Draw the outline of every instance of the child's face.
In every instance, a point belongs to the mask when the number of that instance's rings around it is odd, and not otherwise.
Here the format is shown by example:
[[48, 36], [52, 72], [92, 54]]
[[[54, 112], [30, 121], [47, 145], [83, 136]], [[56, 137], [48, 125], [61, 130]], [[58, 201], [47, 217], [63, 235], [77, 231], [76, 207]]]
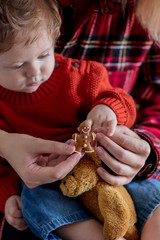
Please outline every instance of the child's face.
[[25, 46], [25, 48], [23, 44], [18, 44], [14, 45], [11, 49], [4, 53], [0, 55], [0, 84], [1, 86], [10, 90], [30, 93], [36, 91], [41, 84], [49, 78], [53, 71], [55, 63], [54, 54], [54, 44], [52, 39], [48, 38], [48, 34], [44, 31], [39, 37], [39, 38], [29, 45]]

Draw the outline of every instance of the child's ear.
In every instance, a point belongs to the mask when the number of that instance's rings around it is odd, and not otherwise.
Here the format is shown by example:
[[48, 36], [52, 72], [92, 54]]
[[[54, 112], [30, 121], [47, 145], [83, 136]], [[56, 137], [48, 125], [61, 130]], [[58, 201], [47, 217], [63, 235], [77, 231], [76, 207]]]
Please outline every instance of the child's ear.
[[80, 133], [79, 127], [77, 129]]

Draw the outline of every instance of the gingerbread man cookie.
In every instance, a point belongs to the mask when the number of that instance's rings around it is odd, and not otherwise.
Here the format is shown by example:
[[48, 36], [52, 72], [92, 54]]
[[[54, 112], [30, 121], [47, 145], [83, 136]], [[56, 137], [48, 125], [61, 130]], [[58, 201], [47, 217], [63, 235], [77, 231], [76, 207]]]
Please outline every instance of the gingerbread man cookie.
[[94, 147], [91, 146], [91, 145], [95, 140], [96, 134], [93, 132], [91, 132], [91, 125], [90, 121], [86, 120], [80, 124], [78, 130], [81, 133], [76, 133], [72, 135], [72, 139], [73, 139], [77, 142], [76, 149], [75, 151], [79, 153], [81, 153], [83, 151], [86, 153], [94, 152]]

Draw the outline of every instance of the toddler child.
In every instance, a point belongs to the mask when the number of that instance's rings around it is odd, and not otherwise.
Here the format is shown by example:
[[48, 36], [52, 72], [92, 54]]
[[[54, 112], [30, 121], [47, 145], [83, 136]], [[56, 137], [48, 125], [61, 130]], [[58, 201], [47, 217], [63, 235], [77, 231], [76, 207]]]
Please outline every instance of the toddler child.
[[[0, 45], [0, 128], [5, 131], [11, 133], [25, 134], [40, 138], [64, 142], [71, 137], [81, 122], [86, 119], [92, 120], [92, 128], [103, 127], [107, 129], [109, 135], [113, 135], [117, 124], [131, 127], [134, 122], [136, 113], [134, 103], [131, 97], [126, 92], [119, 88], [114, 88], [110, 85], [106, 69], [100, 63], [89, 61], [81, 61], [69, 58], [66, 58], [54, 53], [55, 42], [59, 35], [59, 30], [61, 22], [57, 6], [56, 1], [52, 0], [10, 0], [6, 1], [0, 1], [0, 26], [1, 30]], [[103, 239], [102, 226], [81, 204], [77, 199], [70, 199], [62, 195], [59, 189], [59, 182], [57, 181], [51, 184], [47, 184], [31, 189], [22, 182], [22, 191], [21, 195], [23, 215], [28, 225], [35, 235], [42, 239], [93, 239]], [[5, 160], [1, 158], [0, 179], [1, 186], [0, 203], [0, 211], [5, 213], [6, 218], [9, 223], [17, 228], [22, 223], [21, 214], [21, 206], [18, 188], [18, 178], [16, 174]], [[57, 159], [65, 160], [66, 156], [58, 155]], [[44, 163], [55, 166], [53, 161]], [[62, 178], [61, 172], [57, 172], [59, 179]], [[8, 209], [13, 207], [14, 213]], [[23, 222], [24, 229], [27, 226]]]

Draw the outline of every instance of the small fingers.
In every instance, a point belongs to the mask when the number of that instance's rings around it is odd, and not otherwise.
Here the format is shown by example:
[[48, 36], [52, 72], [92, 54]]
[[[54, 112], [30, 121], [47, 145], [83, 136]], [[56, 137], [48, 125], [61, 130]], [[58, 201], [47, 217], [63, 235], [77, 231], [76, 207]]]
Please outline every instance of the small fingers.
[[92, 130], [93, 131], [100, 126], [101, 126], [101, 124], [100, 119], [94, 119], [94, 121], [91, 119], [87, 119], [90, 123]]
[[89, 121], [89, 123], [91, 127], [93, 123], [93, 119], [89, 118], [87, 118], [88, 123]]
[[7, 220], [7, 221], [10, 225], [14, 227], [18, 230], [23, 231], [21, 230], [26, 230], [28, 227], [27, 223], [25, 222], [24, 218], [13, 218], [9, 216]]
[[113, 120], [108, 121], [106, 125], [106, 129], [107, 133], [108, 136], [112, 136], [114, 133], [116, 129], [117, 124], [117, 120], [115, 119], [111, 119]]

